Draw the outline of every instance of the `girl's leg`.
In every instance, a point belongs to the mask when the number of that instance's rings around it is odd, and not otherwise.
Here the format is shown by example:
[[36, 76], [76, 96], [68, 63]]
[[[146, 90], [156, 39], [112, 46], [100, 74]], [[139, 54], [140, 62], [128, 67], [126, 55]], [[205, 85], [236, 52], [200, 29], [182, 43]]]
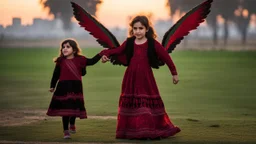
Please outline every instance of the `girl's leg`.
[[70, 117], [70, 132], [72, 133], [76, 133], [75, 121], [76, 117]]
[[76, 117], [70, 117], [70, 125], [75, 125], [75, 123]]
[[69, 117], [67, 116], [63, 116], [62, 119], [63, 126], [64, 132], [64, 139], [69, 139], [70, 138], [70, 134], [68, 129], [69, 121]]
[[68, 130], [69, 121], [69, 117], [67, 116], [63, 116], [62, 119], [63, 127], [64, 131], [67, 130]]

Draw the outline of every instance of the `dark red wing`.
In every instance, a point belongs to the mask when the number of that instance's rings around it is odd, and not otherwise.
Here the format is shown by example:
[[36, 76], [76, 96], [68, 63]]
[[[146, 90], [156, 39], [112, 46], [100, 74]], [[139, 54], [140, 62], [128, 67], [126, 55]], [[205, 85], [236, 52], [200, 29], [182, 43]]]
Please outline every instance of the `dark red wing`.
[[200, 24], [200, 23], [204, 22], [205, 17], [206, 18], [210, 11], [211, 3], [214, 1], [212, 0], [207, 0], [194, 8], [188, 12], [174, 25], [166, 32], [164, 36], [162, 41], [162, 45], [165, 47], [169, 54], [170, 53], [174, 50], [174, 49], [181, 41], [186, 36], [190, 33], [191, 30], [197, 29], [197, 28]]
[[98, 43], [104, 47], [107, 48], [114, 48], [120, 46], [120, 45], [116, 38], [113, 34], [91, 15], [81, 7], [77, 4], [73, 2], [71, 2], [73, 9], [74, 15], [80, 26], [84, 28], [86, 31], [90, 32], [91, 35], [96, 38]]

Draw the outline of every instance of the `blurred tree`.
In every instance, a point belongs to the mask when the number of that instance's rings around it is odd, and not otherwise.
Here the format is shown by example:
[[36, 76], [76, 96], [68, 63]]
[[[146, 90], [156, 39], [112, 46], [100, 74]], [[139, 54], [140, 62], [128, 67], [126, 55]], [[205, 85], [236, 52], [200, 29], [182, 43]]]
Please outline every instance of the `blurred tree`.
[[[232, 20], [234, 16], [234, 11], [238, 8], [239, 2], [239, 0], [214, 0], [212, 5], [211, 12], [208, 17], [207, 20], [209, 25], [212, 27], [213, 31], [213, 41], [216, 46], [218, 43], [218, 37], [217, 33], [218, 29], [218, 24], [217, 17], [218, 15], [222, 15], [225, 20], [224, 27], [224, 41], [225, 45], [227, 43], [228, 35], [229, 35], [228, 30], [228, 21]], [[168, 4], [166, 5], [170, 5], [171, 10], [171, 14], [172, 16], [175, 12], [175, 11], [179, 9], [180, 11], [185, 12], [191, 9], [197, 5], [201, 3], [206, 0], [168, 0]]]
[[[182, 14], [185, 12], [187, 12], [202, 2], [204, 1], [202, 0], [168, 0], [167, 3], [167, 7], [171, 8], [170, 9], [170, 14], [172, 18], [175, 14], [178, 14], [175, 12], [179, 11], [179, 17], [182, 17]], [[185, 37], [183, 41], [185, 48], [187, 44], [187, 37]]]
[[54, 15], [54, 18], [60, 18], [63, 23], [63, 29], [66, 30], [70, 30], [71, 28], [71, 19], [73, 16], [73, 11], [70, 2], [71, 1], [75, 2], [88, 11], [90, 14], [95, 15], [96, 15], [97, 7], [103, 1], [99, 0], [40, 0], [40, 4], [43, 5], [44, 9], [48, 9], [49, 11], [49, 15], [52, 14]]
[[237, 17], [236, 18], [236, 22], [239, 30], [241, 34], [242, 40], [242, 44], [246, 44], [247, 38], [248, 28], [250, 24], [251, 16], [256, 13], [255, 4], [256, 6], [256, 0], [240, 0], [240, 5], [239, 9], [235, 13]]
[[239, 4], [239, 0], [214, 0], [212, 7], [212, 12], [215, 20], [217, 15], [221, 15], [225, 20], [224, 21], [224, 45], [226, 45], [229, 37], [228, 23], [231, 21], [234, 21], [234, 13], [237, 8], [238, 10]]

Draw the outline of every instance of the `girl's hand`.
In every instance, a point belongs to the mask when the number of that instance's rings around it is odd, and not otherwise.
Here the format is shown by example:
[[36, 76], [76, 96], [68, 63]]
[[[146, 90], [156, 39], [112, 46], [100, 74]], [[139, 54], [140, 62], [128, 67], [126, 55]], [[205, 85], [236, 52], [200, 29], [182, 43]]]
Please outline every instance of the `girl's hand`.
[[104, 63], [110, 60], [107, 56], [103, 55], [102, 58], [102, 63]]
[[99, 53], [101, 56], [105, 54], [105, 53], [108, 49], [109, 48], [105, 48]]
[[179, 81], [178, 76], [179, 75], [174, 75], [173, 78], [173, 84], [178, 84]]
[[49, 92], [54, 92], [55, 88], [50, 88]]

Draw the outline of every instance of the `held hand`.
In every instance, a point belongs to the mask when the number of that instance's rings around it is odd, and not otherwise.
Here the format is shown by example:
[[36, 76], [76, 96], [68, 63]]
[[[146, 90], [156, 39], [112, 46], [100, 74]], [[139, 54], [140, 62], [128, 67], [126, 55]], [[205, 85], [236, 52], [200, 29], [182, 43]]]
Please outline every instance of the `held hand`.
[[173, 78], [173, 84], [178, 84], [179, 81], [178, 76], [179, 75], [174, 75]]
[[103, 56], [108, 49], [109, 48], [104, 48], [99, 54]]
[[54, 92], [55, 88], [50, 88], [49, 92], [52, 92], [50, 93]]
[[102, 58], [102, 63], [104, 63], [110, 60], [107, 56], [103, 55]]

